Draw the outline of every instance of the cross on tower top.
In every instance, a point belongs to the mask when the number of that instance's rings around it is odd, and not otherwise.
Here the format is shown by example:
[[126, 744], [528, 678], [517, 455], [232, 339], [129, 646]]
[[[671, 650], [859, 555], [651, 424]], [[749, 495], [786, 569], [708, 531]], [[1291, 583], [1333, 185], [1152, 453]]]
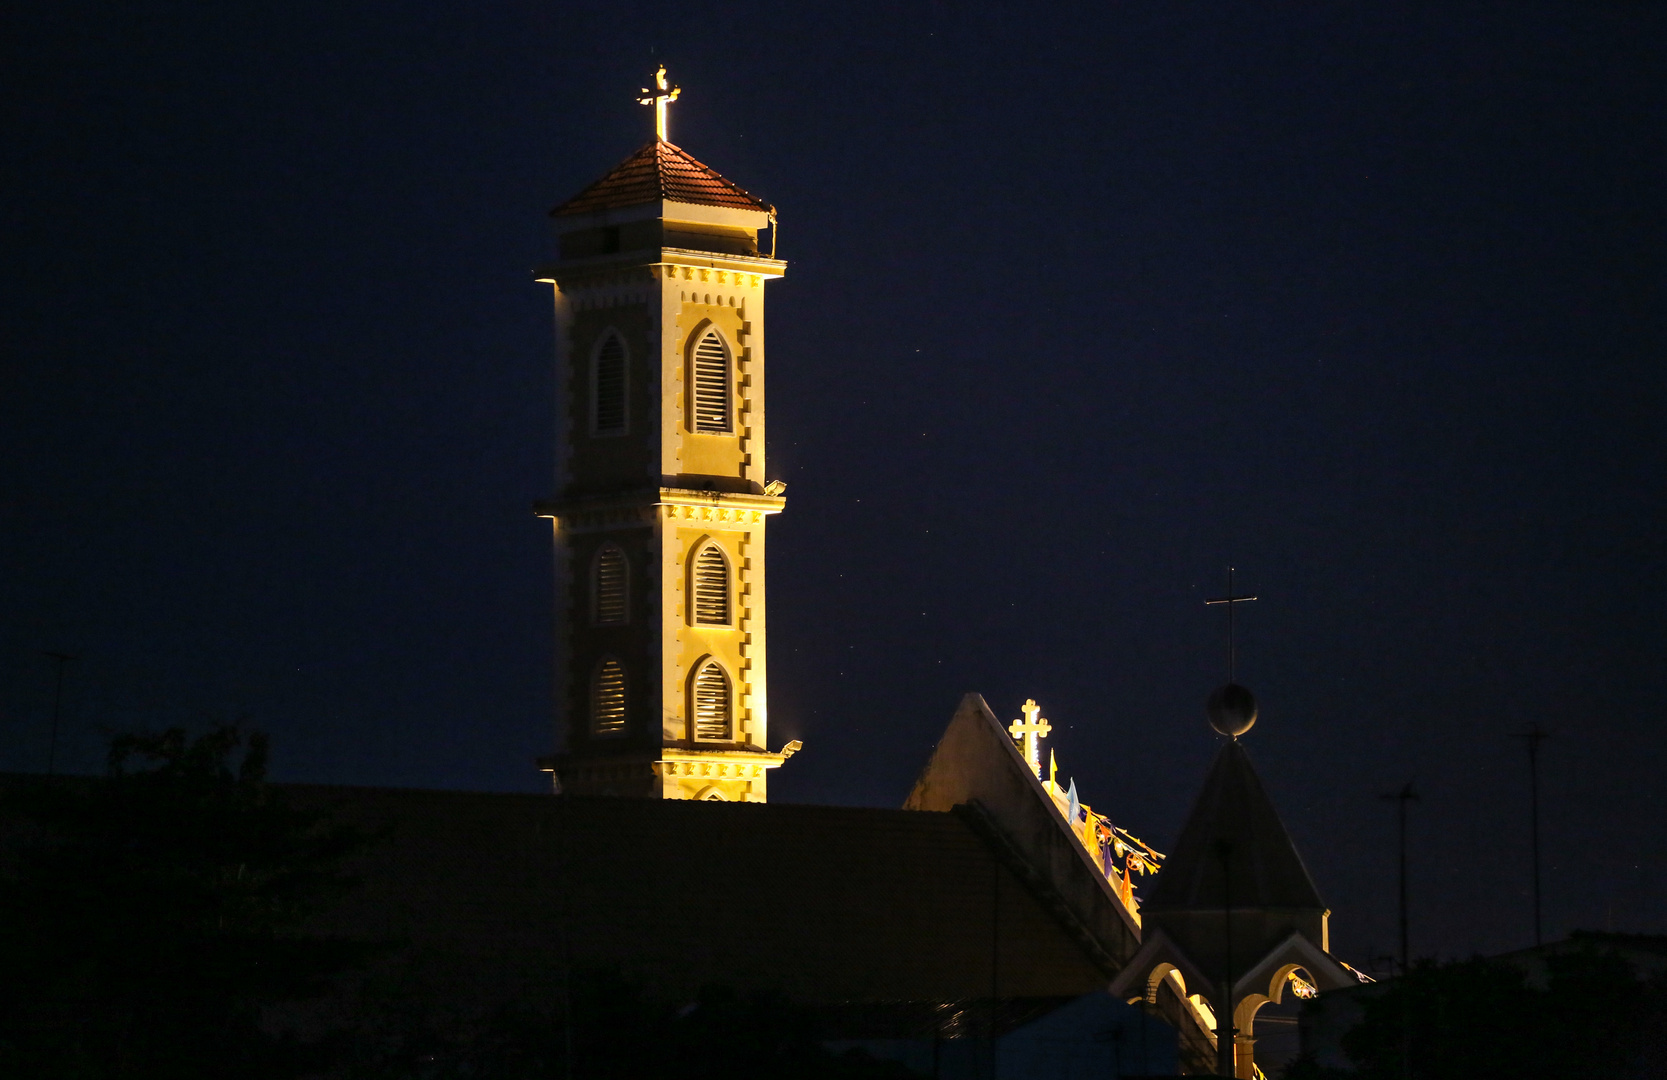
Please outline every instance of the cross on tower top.
[[642, 88], [640, 94], [647, 95], [636, 100], [642, 105], [651, 105], [655, 107], [656, 138], [661, 141], [667, 141], [667, 106], [680, 96], [680, 87], [668, 86], [665, 66], [660, 64], [655, 75], [653, 88]]
[[1259, 598], [1255, 596], [1239, 596], [1234, 594], [1234, 568], [1228, 567], [1228, 585], [1227, 596], [1205, 600], [1206, 606], [1219, 605], [1226, 605], [1228, 617], [1228, 652], [1229, 666], [1228, 683], [1234, 683], [1236, 674], [1236, 642], [1234, 634], [1234, 604], [1253, 601]]
[[1039, 740], [1051, 733], [1051, 726], [1046, 719], [1039, 716], [1040, 708], [1033, 699], [1027, 699], [1021, 710], [1026, 715], [1024, 720], [1013, 720], [1008, 730], [1013, 738], [1021, 742], [1025, 759], [1034, 774], [1040, 778], [1041, 773]]

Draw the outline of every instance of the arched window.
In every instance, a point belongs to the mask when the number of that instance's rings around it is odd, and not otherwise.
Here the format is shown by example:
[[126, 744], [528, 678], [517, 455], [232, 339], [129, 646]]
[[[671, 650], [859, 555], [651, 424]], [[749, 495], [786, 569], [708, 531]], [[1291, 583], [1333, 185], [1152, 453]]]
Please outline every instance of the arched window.
[[728, 351], [716, 329], [709, 329], [694, 349], [691, 366], [692, 430], [701, 433], [727, 434], [732, 431], [729, 362]]
[[627, 429], [626, 358], [624, 345], [617, 332], [609, 331], [604, 337], [594, 359], [592, 375], [592, 431], [595, 436], [623, 435]]
[[626, 689], [624, 668], [618, 660], [610, 657], [602, 659], [593, 673], [591, 698], [592, 730], [595, 735], [606, 735], [623, 733], [626, 722]]
[[729, 565], [722, 548], [710, 541], [698, 551], [692, 563], [690, 592], [693, 624], [698, 625], [728, 626], [731, 622], [730, 603]]
[[624, 624], [628, 621], [629, 585], [629, 569], [625, 554], [617, 545], [610, 543], [600, 548], [594, 561], [593, 584], [594, 622], [600, 625]]
[[693, 717], [695, 739], [700, 740], [729, 740], [731, 736], [731, 687], [729, 677], [717, 660], [708, 657], [699, 666], [691, 682], [691, 713]]

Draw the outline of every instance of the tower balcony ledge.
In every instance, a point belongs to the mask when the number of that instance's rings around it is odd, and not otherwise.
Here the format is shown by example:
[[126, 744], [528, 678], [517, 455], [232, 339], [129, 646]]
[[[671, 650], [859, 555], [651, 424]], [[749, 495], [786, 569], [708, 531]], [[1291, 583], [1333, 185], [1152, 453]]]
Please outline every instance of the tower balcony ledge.
[[560, 520], [602, 513], [662, 506], [754, 512], [767, 515], [782, 512], [786, 502], [785, 496], [754, 493], [671, 487], [646, 487], [572, 498], [538, 500], [533, 503], [533, 516]]
[[[797, 746], [790, 744], [781, 751], [771, 752], [760, 747], [731, 745], [710, 748], [680, 747], [665, 747], [657, 751], [637, 751], [624, 754], [599, 755], [570, 752], [539, 756], [537, 763], [541, 771], [561, 773], [573, 767], [599, 766], [603, 767], [634, 766], [640, 767], [673, 766], [668, 772], [674, 775], [678, 772], [688, 775], [715, 766], [772, 769], [780, 766], [798, 750]], [[678, 765], [694, 767], [677, 769]]]
[[756, 747], [729, 747], [708, 749], [665, 747], [660, 754], [660, 763], [682, 763], [740, 765], [761, 765], [765, 768], [777, 768], [793, 755], [787, 751], [773, 752]]
[[765, 513], [779, 513], [785, 508], [786, 496], [744, 492], [729, 492], [714, 490], [671, 487], [661, 487], [658, 492], [660, 505], [673, 506], [708, 507], [755, 510]]

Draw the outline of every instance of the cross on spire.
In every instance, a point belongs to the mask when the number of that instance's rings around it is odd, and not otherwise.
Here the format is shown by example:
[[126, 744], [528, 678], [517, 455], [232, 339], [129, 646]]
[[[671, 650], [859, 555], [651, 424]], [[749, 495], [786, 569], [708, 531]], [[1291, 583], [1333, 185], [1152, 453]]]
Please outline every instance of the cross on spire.
[[1024, 720], [1013, 720], [1008, 730], [1014, 739], [1022, 743], [1022, 751], [1027, 763], [1037, 777], [1041, 776], [1040, 749], [1039, 740], [1051, 733], [1051, 726], [1046, 719], [1039, 716], [1040, 708], [1033, 699], [1027, 699], [1021, 710], [1025, 716]]
[[1225, 605], [1227, 609], [1229, 675], [1228, 682], [1235, 683], [1236, 665], [1236, 641], [1234, 633], [1234, 604], [1257, 600], [1257, 596], [1239, 596], [1234, 594], [1234, 568], [1229, 567], [1227, 596], [1205, 600], [1206, 606]]
[[655, 75], [653, 88], [642, 88], [640, 93], [647, 96], [638, 98], [638, 103], [642, 105], [652, 105], [655, 109], [656, 137], [661, 141], [667, 141], [667, 106], [679, 98], [681, 88], [668, 85], [665, 66], [661, 63]]

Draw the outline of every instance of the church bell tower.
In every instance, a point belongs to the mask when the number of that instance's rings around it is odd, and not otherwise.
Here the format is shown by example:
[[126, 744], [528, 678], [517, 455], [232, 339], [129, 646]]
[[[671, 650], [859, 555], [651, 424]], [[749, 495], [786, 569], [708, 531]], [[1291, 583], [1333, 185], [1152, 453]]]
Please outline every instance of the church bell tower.
[[557, 590], [556, 712], [562, 751], [541, 761], [561, 792], [634, 797], [764, 802], [769, 772], [799, 748], [767, 749], [765, 530], [769, 516], [783, 510], [782, 484], [767, 482], [765, 469], [764, 284], [784, 275], [785, 263], [759, 251], [759, 232], [774, 225], [774, 209], [666, 140], [666, 108], [678, 95], [660, 70], [640, 101], [656, 110], [656, 137], [552, 213], [560, 246], [557, 259], [537, 276], [554, 287], [557, 332], [558, 400], [557, 497], [536, 507], [554, 526]]

